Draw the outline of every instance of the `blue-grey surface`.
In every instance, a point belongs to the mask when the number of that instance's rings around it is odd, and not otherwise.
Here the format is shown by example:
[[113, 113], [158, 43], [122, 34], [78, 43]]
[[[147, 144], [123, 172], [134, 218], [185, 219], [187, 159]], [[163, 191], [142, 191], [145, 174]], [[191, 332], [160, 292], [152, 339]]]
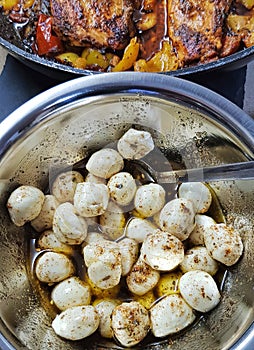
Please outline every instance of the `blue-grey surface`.
[[[32, 97], [45, 90], [59, 83], [49, 79], [49, 78], [30, 69], [9, 55], [7, 55], [5, 50], [0, 47], [0, 120], [4, 119], [11, 112]], [[250, 63], [247, 69], [243, 68], [233, 72], [218, 73], [212, 72], [203, 76], [193, 79], [192, 80], [217, 92], [234, 102], [254, 117], [254, 99], [253, 97], [254, 65]]]

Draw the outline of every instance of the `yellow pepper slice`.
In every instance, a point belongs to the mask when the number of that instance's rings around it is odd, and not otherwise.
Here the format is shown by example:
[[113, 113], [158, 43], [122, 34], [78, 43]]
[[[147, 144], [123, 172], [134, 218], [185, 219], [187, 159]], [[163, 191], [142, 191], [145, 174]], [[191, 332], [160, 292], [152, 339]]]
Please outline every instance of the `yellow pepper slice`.
[[95, 49], [89, 48], [85, 48], [82, 53], [81, 56], [81, 57], [86, 59], [87, 65], [88, 66], [92, 66], [96, 65], [102, 68], [102, 69], [106, 69], [109, 65], [110, 64], [110, 60], [113, 56], [113, 54], [106, 54], [104, 55], [99, 51]]
[[10, 10], [16, 5], [19, 3], [19, 0], [0, 0], [0, 6], [2, 6], [4, 10]]
[[242, 0], [240, 1], [247, 9], [251, 9], [254, 5], [254, 0]]
[[75, 61], [80, 57], [75, 53], [71, 52], [66, 52], [56, 56], [56, 59], [62, 63], [67, 63], [69, 64], [74, 65]]
[[116, 72], [125, 71], [131, 68], [134, 64], [138, 56], [139, 50], [139, 43], [137, 43], [137, 38], [135, 37], [130, 40], [130, 42], [124, 51], [123, 57], [116, 66], [112, 68], [112, 72]]
[[170, 42], [166, 41], [162, 42], [162, 46], [161, 50], [156, 53], [151, 59], [147, 61], [143, 59], [137, 61], [134, 65], [134, 69], [135, 71], [146, 72], [163, 72], [167, 71], [176, 70], [178, 67], [178, 60], [175, 54], [172, 49]]

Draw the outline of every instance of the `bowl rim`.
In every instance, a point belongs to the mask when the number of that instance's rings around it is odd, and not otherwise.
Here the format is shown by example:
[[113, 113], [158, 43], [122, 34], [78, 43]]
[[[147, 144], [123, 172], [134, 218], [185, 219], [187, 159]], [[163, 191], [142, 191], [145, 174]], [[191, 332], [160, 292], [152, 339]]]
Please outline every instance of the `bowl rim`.
[[213, 91], [196, 83], [181, 78], [152, 73], [122, 72], [120, 73], [114, 73], [80, 77], [57, 85], [39, 94], [26, 102], [15, 110], [0, 123], [0, 157], [5, 152], [9, 145], [13, 143], [18, 136], [20, 131], [32, 124], [37, 123], [42, 115], [46, 115], [55, 109], [68, 104], [82, 98], [106, 94], [123, 92], [127, 93], [132, 92], [143, 94], [148, 93], [156, 93], [177, 98], [181, 98], [194, 105], [199, 106], [211, 111], [215, 114], [218, 121], [225, 125], [247, 144], [250, 149], [254, 152], [254, 119], [243, 111], [242, 109], [224, 97]]
[[[13, 112], [0, 123], [0, 157], [2, 157], [6, 151], [19, 136], [21, 130], [25, 129], [30, 125], [37, 123], [42, 115], [46, 115], [56, 109], [83, 98], [118, 92], [127, 92], [136, 93], [149, 91], [152, 92], [160, 93], [164, 96], [180, 96], [184, 97], [186, 101], [193, 101], [197, 105], [203, 106], [209, 110], [214, 111], [216, 115], [233, 130], [239, 135], [245, 139], [243, 140], [254, 153], [254, 119], [247, 114], [239, 107], [230, 101], [209, 89], [197, 84], [180, 78], [152, 73], [123, 72], [121, 73], [104, 74], [77, 78], [58, 85], [36, 96], [28, 101]], [[250, 350], [253, 348], [254, 330], [254, 321], [242, 336], [231, 348], [231, 350]], [[7, 341], [1, 333], [0, 335], [0, 349], [14, 349]]]

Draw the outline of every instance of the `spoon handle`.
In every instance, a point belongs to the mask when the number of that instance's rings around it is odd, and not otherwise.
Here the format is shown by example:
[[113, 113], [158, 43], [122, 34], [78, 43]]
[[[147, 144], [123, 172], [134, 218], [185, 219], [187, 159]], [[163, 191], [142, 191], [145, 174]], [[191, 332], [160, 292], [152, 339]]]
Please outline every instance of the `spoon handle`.
[[226, 164], [201, 168], [189, 169], [165, 172], [156, 172], [156, 178], [159, 183], [171, 183], [194, 182], [207, 182], [223, 180], [249, 180], [254, 179], [254, 161], [248, 161], [246, 162], [236, 163], [230, 164]]

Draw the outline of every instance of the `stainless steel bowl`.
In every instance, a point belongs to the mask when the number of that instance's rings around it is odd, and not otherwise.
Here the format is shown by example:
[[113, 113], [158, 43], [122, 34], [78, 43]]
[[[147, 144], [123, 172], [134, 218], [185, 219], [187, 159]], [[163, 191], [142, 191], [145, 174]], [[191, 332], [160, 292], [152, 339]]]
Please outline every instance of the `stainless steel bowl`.
[[[115, 140], [132, 125], [137, 125], [150, 131], [154, 136], [157, 146], [189, 167], [243, 161], [254, 159], [254, 121], [239, 108], [220, 96], [200, 86], [180, 79], [156, 74], [116, 73], [76, 79], [60, 85], [34, 98], [22, 106], [2, 122], [0, 130], [0, 201], [1, 205], [0, 218], [0, 296], [1, 300], [0, 349], [62, 350], [78, 349], [120, 349], [115, 343], [104, 341], [95, 335], [83, 341], [71, 342], [58, 338], [51, 329], [51, 317], [35, 288], [33, 278], [28, 272], [26, 229], [16, 227], [10, 222], [6, 207], [6, 200], [12, 189], [19, 184], [31, 184], [43, 189], [47, 187], [49, 179], [55, 171], [72, 164], [83, 158], [92, 150], [97, 149]], [[253, 286], [254, 250], [253, 230], [254, 226], [254, 181], [221, 181], [212, 184], [224, 211], [228, 223], [233, 224], [240, 233], [244, 242], [244, 254], [239, 263], [228, 269], [226, 279], [223, 285], [222, 300], [218, 307], [204, 317], [188, 331], [152, 344], [143, 343], [139, 349], [206, 350], [249, 350], [254, 348], [254, 297]]]

